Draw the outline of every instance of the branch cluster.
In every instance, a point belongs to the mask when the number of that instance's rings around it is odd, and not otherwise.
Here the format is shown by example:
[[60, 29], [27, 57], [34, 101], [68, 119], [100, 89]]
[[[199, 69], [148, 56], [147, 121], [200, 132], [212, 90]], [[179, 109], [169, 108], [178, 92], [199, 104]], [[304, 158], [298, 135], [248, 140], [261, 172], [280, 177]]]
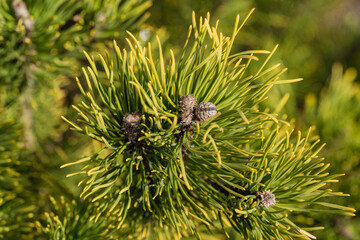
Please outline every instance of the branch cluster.
[[[312, 235], [305, 231], [314, 229], [301, 229], [287, 217], [290, 211], [304, 211], [338, 213], [352, 215], [355, 210], [321, 201], [331, 196], [345, 196], [323, 187], [340, 175], [329, 175], [326, 171], [328, 166], [317, 155], [321, 148], [314, 142], [309, 142], [310, 130], [305, 137], [299, 132], [295, 137], [287, 122], [277, 118], [276, 114], [261, 110], [259, 103], [266, 100], [268, 92], [274, 84], [294, 82], [299, 80], [279, 80], [279, 76], [285, 71], [277, 65], [268, 67], [268, 63], [276, 48], [272, 51], [253, 50], [232, 54], [231, 49], [237, 35], [248, 17], [241, 23], [238, 15], [231, 38], [218, 32], [218, 21], [212, 28], [209, 16], [197, 22], [193, 15], [193, 23], [189, 29], [188, 38], [178, 60], [170, 50], [170, 60], [166, 63], [159, 40], [157, 53], [152, 52], [151, 44], [143, 48], [132, 34], [127, 41], [129, 50], [121, 50], [114, 41], [114, 57], [99, 55], [100, 62], [86, 54], [90, 66], [83, 69], [86, 83], [86, 88], [77, 80], [84, 100], [75, 107], [79, 115], [79, 124], [67, 120], [75, 130], [103, 143], [104, 148], [95, 154], [64, 165], [81, 164], [81, 170], [70, 175], [82, 175], [83, 197], [99, 204], [97, 216], [108, 214], [116, 218], [116, 228], [134, 233], [145, 232], [154, 228], [166, 228], [180, 236], [189, 231], [198, 237], [197, 226], [202, 223], [210, 229], [216, 227], [214, 222], [218, 221], [224, 230], [227, 225], [233, 227], [246, 239], [296, 237], [308, 238]], [[259, 60], [258, 55], [266, 55], [255, 73], [250, 73], [248, 66]]]

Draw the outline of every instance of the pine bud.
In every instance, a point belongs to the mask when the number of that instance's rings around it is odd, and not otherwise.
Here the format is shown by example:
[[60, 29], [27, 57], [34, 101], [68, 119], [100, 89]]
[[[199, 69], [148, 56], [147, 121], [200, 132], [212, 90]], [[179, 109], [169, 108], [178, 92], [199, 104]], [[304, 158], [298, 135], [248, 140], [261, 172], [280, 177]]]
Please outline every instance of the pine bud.
[[131, 142], [135, 142], [137, 139], [139, 131], [138, 130], [137, 123], [141, 116], [141, 113], [137, 112], [130, 114], [128, 114], [128, 113], [124, 115], [123, 120], [122, 128], [125, 134]]
[[180, 113], [181, 123], [185, 126], [187, 126], [194, 122], [193, 121], [194, 115], [193, 116], [194, 107], [196, 103], [194, 96], [192, 94], [188, 94], [181, 97], [179, 105], [180, 105]]
[[275, 196], [274, 194], [269, 191], [271, 190], [267, 190], [263, 191], [260, 191], [256, 192], [256, 195], [260, 200], [259, 206], [264, 206], [262, 207], [266, 208], [275, 204], [276, 200], [275, 201]]
[[199, 105], [195, 106], [195, 115], [198, 121], [205, 121], [216, 114], [217, 112], [216, 106], [213, 103], [209, 102], [201, 102]]

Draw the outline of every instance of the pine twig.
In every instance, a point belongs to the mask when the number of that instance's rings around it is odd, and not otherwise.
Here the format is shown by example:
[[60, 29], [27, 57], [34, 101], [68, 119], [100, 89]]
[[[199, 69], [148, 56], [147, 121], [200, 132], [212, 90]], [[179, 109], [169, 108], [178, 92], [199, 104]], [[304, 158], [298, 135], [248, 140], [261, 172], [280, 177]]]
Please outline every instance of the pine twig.
[[12, 6], [15, 12], [15, 14], [18, 19], [22, 19], [23, 23], [24, 26], [27, 31], [27, 33], [31, 33], [31, 32], [33, 29], [34, 24], [30, 17], [30, 15], [26, 6], [25, 2], [16, 0], [15, 0], [12, 2]]
[[36, 68], [35, 65], [31, 64], [30, 66], [25, 69], [26, 83], [26, 87], [25, 91], [23, 95], [22, 108], [23, 119], [24, 129], [24, 135], [25, 145], [29, 150], [34, 149], [36, 140], [33, 131], [34, 126], [33, 121], [33, 112], [31, 104], [32, 100], [34, 84], [34, 80], [32, 76], [32, 71]]
[[[32, 98], [34, 85], [34, 80], [32, 74], [33, 71], [35, 71], [36, 67], [35, 65], [30, 63], [25, 65], [25, 90], [23, 95], [22, 104], [22, 110], [24, 129], [24, 134], [25, 146], [29, 149], [34, 149], [35, 145], [35, 137], [33, 131], [34, 126], [33, 125], [33, 113], [31, 105]], [[19, 1], [15, 0], [12, 2], [12, 6], [15, 12], [16, 17], [20, 20], [21, 19], [24, 26], [26, 30], [26, 38], [30, 36], [34, 25], [32, 20], [31, 20], [29, 12], [24, 1]], [[30, 53], [34, 53], [34, 47], [30, 40]]]

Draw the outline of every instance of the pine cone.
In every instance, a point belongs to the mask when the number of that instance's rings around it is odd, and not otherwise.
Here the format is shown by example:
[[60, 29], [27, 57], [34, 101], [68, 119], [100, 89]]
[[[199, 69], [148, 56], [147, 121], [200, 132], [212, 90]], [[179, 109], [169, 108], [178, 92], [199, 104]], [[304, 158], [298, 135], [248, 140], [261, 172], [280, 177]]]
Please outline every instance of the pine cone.
[[180, 114], [181, 122], [184, 126], [188, 126], [192, 124], [193, 122], [194, 114], [193, 114], [195, 103], [196, 105], [196, 101], [193, 95], [192, 94], [188, 94], [181, 97], [179, 105], [180, 105]]
[[275, 196], [274, 194], [269, 191], [271, 190], [266, 190], [264, 191], [260, 191], [256, 192], [256, 195], [260, 200], [259, 206], [264, 206], [262, 207], [266, 208], [270, 206], [275, 204], [276, 200], [275, 201]]
[[217, 112], [216, 106], [212, 103], [210, 102], [202, 102], [198, 104], [200, 105], [195, 106], [195, 115], [198, 121], [205, 121], [216, 114]]
[[125, 134], [131, 142], [135, 142], [137, 139], [139, 132], [137, 125], [137, 123], [141, 116], [141, 113], [137, 112], [130, 114], [124, 114], [122, 127]]

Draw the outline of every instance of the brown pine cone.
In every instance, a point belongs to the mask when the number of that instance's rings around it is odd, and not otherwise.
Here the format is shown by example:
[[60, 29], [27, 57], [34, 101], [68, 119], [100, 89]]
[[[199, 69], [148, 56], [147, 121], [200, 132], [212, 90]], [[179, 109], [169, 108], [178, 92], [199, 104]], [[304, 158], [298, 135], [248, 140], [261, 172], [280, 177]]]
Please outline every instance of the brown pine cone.
[[134, 112], [136, 113], [128, 114], [128, 113], [124, 115], [123, 120], [122, 128], [125, 134], [131, 142], [135, 142], [137, 139], [139, 132], [137, 125], [137, 123], [141, 116], [141, 113], [138, 112]]
[[216, 106], [213, 103], [209, 102], [202, 102], [195, 106], [195, 115], [197, 120], [200, 121], [205, 121], [216, 114], [217, 112]]
[[192, 124], [193, 122], [194, 114], [193, 114], [195, 103], [196, 105], [196, 101], [193, 95], [192, 94], [188, 94], [181, 97], [179, 105], [180, 105], [180, 116], [181, 122], [184, 126], [188, 126]]

